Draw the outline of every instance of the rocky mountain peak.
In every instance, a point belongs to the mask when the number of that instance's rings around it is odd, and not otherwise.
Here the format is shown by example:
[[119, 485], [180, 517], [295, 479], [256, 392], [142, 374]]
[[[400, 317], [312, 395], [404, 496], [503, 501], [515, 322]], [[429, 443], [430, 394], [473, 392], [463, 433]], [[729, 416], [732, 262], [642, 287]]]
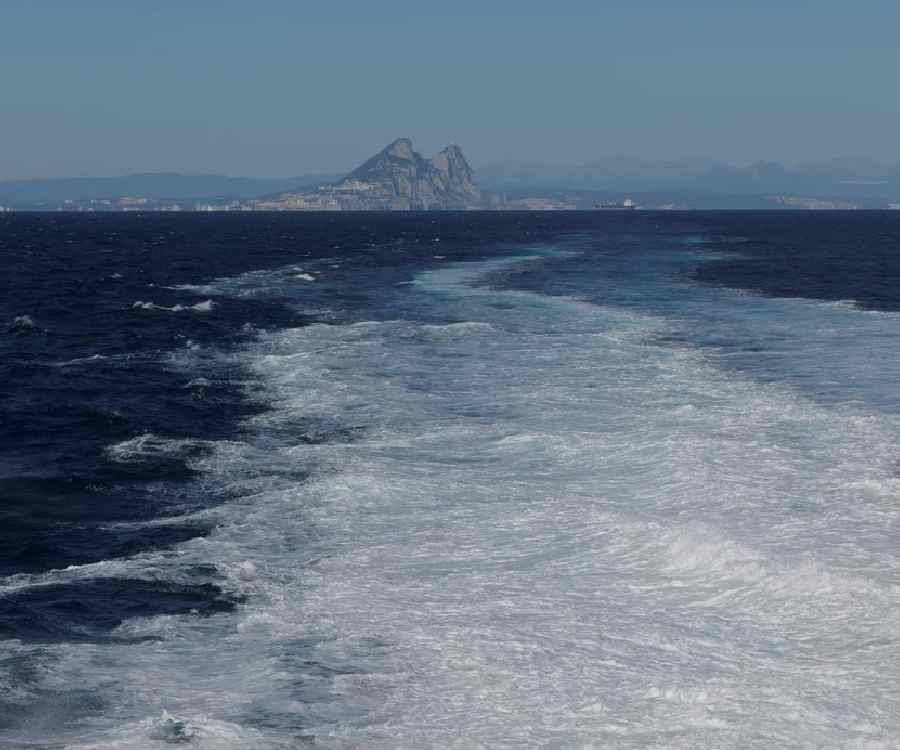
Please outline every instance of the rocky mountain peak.
[[386, 147], [382, 152], [388, 155], [397, 158], [411, 161], [415, 160], [416, 155], [413, 149], [413, 145], [411, 140], [407, 138], [398, 138]]
[[470, 182], [474, 182], [474, 174], [466, 159], [461, 149], [455, 144], [451, 144], [436, 155], [431, 160], [432, 166], [439, 171], [448, 175], [450, 179]]
[[370, 202], [377, 197], [388, 209], [453, 209], [479, 207], [482, 195], [474, 182], [474, 174], [458, 145], [450, 145], [428, 161], [415, 151], [409, 138], [398, 138], [334, 186], [348, 196], [353, 190], [364, 194], [365, 201]]
[[391, 143], [370, 159], [347, 175], [343, 182], [350, 180], [362, 182], [382, 182], [392, 180], [399, 174], [414, 177], [422, 170], [425, 160], [413, 150], [412, 141], [407, 138], [399, 138]]
[[483, 206], [481, 193], [474, 181], [474, 174], [459, 146], [450, 145], [428, 161], [416, 152], [410, 138], [398, 138], [336, 183], [320, 187], [316, 192], [280, 194], [271, 204], [302, 210], [453, 210], [477, 208]]

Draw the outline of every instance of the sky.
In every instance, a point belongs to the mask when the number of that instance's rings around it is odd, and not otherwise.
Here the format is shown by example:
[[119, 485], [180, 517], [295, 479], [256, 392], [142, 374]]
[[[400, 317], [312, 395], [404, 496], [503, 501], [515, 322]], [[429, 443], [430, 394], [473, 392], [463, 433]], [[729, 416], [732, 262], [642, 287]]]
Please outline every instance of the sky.
[[575, 164], [617, 155], [651, 159], [710, 158], [740, 165], [763, 159], [790, 163], [836, 157], [861, 157], [900, 163], [900, 99], [898, 95], [900, 4], [895, 0], [710, 2], [520, 0], [505, 2], [242, 0], [0, 0], [0, 179], [64, 176], [102, 176], [154, 171], [265, 176], [324, 174], [348, 170], [398, 136], [410, 137], [425, 156], [457, 142], [475, 167], [506, 161]]

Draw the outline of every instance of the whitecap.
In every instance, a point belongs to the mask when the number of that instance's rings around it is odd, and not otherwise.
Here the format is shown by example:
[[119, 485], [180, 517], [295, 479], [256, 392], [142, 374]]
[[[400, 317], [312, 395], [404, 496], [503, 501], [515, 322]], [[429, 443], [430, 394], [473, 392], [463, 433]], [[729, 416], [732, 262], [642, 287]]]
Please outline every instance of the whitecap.
[[210, 312], [215, 308], [216, 304], [212, 299], [207, 300], [191, 305], [185, 305], [179, 304], [169, 307], [158, 305], [152, 302], [144, 301], [137, 301], [132, 304], [132, 309], [139, 309], [160, 311], [177, 312], [192, 311], [205, 313]]
[[64, 367], [81, 365], [93, 363], [109, 359], [108, 355], [94, 354], [86, 357], [76, 358], [67, 361], [52, 363], [58, 367]]
[[160, 437], [151, 433], [145, 433], [135, 437], [110, 446], [106, 448], [107, 455], [114, 461], [120, 463], [132, 463], [161, 458], [184, 459], [197, 455], [199, 451], [211, 448], [215, 442], [193, 439], [169, 439]]
[[185, 745], [205, 750], [234, 750], [238, 748], [257, 748], [261, 750], [287, 749], [291, 744], [269, 741], [260, 731], [227, 721], [217, 720], [202, 714], [179, 712], [175, 715], [164, 709], [158, 716], [122, 726], [98, 739], [67, 745], [70, 750], [145, 750], [151, 747], [162, 747], [172, 745]]
[[7, 330], [13, 332], [44, 331], [36, 322], [32, 316], [25, 314], [14, 317], [10, 324], [8, 325]]

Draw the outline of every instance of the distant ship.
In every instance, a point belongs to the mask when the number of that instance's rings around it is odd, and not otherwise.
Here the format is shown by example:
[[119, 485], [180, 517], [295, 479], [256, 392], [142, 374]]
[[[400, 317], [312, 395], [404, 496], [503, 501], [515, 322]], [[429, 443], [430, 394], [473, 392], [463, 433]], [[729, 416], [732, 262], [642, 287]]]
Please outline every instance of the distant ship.
[[595, 209], [604, 210], [633, 210], [637, 208], [636, 204], [630, 199], [626, 199], [619, 202], [602, 202], [593, 204]]

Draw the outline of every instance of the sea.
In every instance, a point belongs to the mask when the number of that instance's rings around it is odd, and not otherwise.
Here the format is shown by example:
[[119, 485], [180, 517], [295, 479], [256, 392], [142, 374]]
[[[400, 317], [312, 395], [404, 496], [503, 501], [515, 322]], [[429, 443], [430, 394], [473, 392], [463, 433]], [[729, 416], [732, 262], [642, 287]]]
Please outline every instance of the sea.
[[0, 749], [15, 750], [390, 748], [898, 748], [900, 736], [900, 212], [639, 212], [113, 214], [0, 214]]

